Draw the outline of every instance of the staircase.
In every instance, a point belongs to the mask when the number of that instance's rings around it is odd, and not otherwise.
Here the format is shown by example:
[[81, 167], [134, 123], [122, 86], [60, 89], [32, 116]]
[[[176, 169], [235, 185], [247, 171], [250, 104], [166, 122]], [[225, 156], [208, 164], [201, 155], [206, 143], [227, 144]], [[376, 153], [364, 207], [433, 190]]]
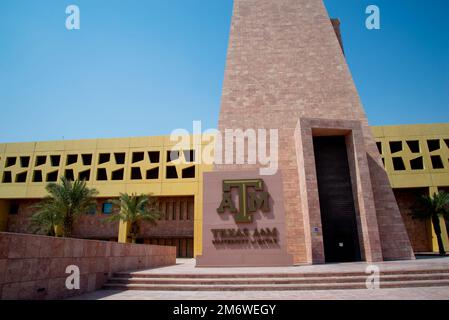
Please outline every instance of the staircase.
[[[212, 273], [190, 273], [180, 274], [141, 272], [115, 272], [105, 285], [104, 289], [123, 290], [183, 291], [262, 291], [267, 290], [271, 291], [286, 290], [324, 290], [347, 289], [366, 289], [367, 274], [363, 272], [335, 272], [331, 273], [325, 272], [291, 273], [256, 273], [226, 274]], [[380, 288], [397, 288], [418, 287], [449, 286], [449, 269], [438, 269], [418, 270], [392, 270], [380, 272]]]

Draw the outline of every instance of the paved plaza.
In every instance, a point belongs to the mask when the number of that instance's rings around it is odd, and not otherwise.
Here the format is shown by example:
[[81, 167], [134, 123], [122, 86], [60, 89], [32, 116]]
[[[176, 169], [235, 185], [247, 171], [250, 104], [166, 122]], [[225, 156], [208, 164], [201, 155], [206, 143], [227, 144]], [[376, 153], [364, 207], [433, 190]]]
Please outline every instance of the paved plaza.
[[[100, 300], [208, 300], [258, 300], [262, 299], [273, 300], [313, 300], [318, 299], [327, 300], [331, 299], [342, 300], [348, 299], [363, 300], [383, 299], [392, 300], [429, 300], [440, 299], [449, 300], [449, 287], [384, 288], [377, 289], [323, 290], [299, 291], [169, 291], [151, 291], [129, 290], [125, 291], [101, 290], [73, 298], [73, 299]], [[368, 265], [367, 263], [349, 263], [268, 268], [269, 267], [251, 268], [195, 268], [195, 259], [177, 259], [177, 265], [173, 266], [136, 271], [139, 273], [184, 274], [211, 274], [229, 274], [282, 273], [349, 272], [364, 271]], [[380, 271], [440, 269], [449, 269], [449, 257], [441, 258], [432, 258], [418, 259], [414, 261], [397, 261], [376, 263]]]
[[432, 287], [428, 288], [406, 288], [398, 289], [358, 290], [302, 291], [247, 291], [243, 292], [223, 291], [184, 291], [180, 292], [162, 291], [144, 291], [132, 290], [124, 291], [102, 290], [80, 296], [72, 299], [93, 300], [449, 300], [449, 287]]

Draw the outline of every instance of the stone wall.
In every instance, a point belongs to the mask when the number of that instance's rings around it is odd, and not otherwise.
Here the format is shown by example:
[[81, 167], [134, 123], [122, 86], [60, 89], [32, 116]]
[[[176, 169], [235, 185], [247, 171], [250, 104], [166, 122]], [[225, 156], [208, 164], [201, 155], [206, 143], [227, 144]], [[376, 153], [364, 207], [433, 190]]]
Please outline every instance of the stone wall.
[[[74, 224], [73, 235], [75, 237], [90, 238], [106, 240], [113, 239], [117, 239], [118, 233], [118, 222], [106, 222], [105, 219], [110, 216], [101, 213], [102, 205], [107, 199], [98, 199], [96, 207], [96, 214], [83, 214], [79, 216]], [[20, 200], [12, 200], [11, 203], [18, 205], [18, 210], [17, 214], [8, 214], [7, 227], [6, 231], [16, 233], [34, 233], [35, 229], [31, 224], [31, 217], [37, 211], [34, 207], [41, 199], [22, 199]]]
[[424, 221], [412, 218], [411, 214], [418, 201], [419, 197], [428, 193], [428, 188], [406, 188], [402, 189], [394, 189], [395, 196], [411, 242], [414, 252], [432, 252], [432, 238], [430, 221]]
[[[194, 212], [194, 200], [193, 196], [180, 196], [178, 197], [159, 197], [160, 210], [166, 214], [154, 225], [148, 222], [143, 221], [141, 224], [140, 238], [193, 238]], [[102, 214], [102, 203], [109, 202], [109, 198], [98, 198], [96, 208], [95, 214], [83, 214], [79, 216], [74, 224], [73, 235], [75, 237], [102, 240], [116, 240], [118, 235], [118, 222], [110, 222], [106, 220], [111, 214]], [[17, 233], [34, 233], [34, 229], [31, 223], [31, 217], [37, 210], [33, 207], [41, 200], [37, 199], [27, 199], [25, 200], [13, 200], [10, 202], [18, 205], [18, 213], [13, 215], [11, 213], [7, 218], [7, 227], [6, 231]]]
[[[176, 247], [165, 246], [132, 244], [124, 244], [113, 242], [65, 238], [58, 238], [34, 235], [7, 233], [0, 232], [0, 299], [62, 299], [100, 289], [112, 272], [172, 265], [176, 264]], [[68, 265], [75, 265], [79, 267], [80, 273], [80, 290], [68, 290], [65, 285], [66, 279], [69, 275], [65, 271]]]

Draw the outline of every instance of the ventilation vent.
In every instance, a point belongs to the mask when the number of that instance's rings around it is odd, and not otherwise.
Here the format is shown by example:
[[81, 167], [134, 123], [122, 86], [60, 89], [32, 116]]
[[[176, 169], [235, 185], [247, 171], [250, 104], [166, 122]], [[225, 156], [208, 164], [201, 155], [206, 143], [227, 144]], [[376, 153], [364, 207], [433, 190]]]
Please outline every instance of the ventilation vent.
[[6, 161], [5, 167], [10, 167], [15, 165], [16, 163], [16, 159], [17, 161], [16, 157], [8, 157], [7, 156]]
[[101, 164], [106, 163], [110, 161], [110, 154], [108, 153], [102, 153], [100, 154], [99, 155], [99, 159], [98, 164]]
[[195, 166], [191, 166], [191, 167], [186, 168], [182, 170], [182, 178], [195, 178]]
[[378, 150], [381, 155], [382, 153], [382, 143], [380, 142], [376, 142], [376, 145]]
[[25, 183], [26, 181], [27, 175], [27, 171], [24, 172], [20, 173], [19, 172], [16, 176], [15, 182], [18, 183]]
[[146, 171], [146, 179], [150, 180], [153, 179], [158, 179], [159, 177], [159, 169], [157, 166], [156, 168], [150, 169]]
[[166, 178], [169, 179], [174, 179], [178, 178], [178, 177], [177, 173], [176, 168], [175, 166], [167, 166], [166, 169]]
[[423, 157], [420, 157], [410, 160], [410, 165], [412, 170], [420, 170], [424, 169], [423, 161]]
[[51, 165], [54, 167], [58, 167], [60, 164], [60, 155], [51, 155], [50, 158]]
[[399, 171], [405, 170], [405, 166], [402, 158], [400, 157], [393, 157], [392, 160], [393, 160], [393, 164], [394, 170]]
[[179, 159], [179, 151], [173, 150], [169, 151], [167, 151], [167, 162], [175, 161], [175, 160]]
[[126, 154], [124, 153], [114, 153], [114, 157], [116, 162], [116, 164], [124, 164], [125, 162], [125, 158]]
[[402, 141], [391, 141], [390, 143], [389, 141], [390, 149], [391, 153], [394, 153], [402, 151], [403, 147], [402, 149]]
[[150, 163], [159, 163], [160, 161], [160, 152], [158, 151], [149, 151], [148, 154], [150, 161]]
[[438, 155], [433, 155], [435, 156], [431, 156], [431, 160], [433, 169], [444, 169], [444, 166], [441, 157]]
[[58, 177], [58, 172], [57, 170], [52, 172], [51, 172], [47, 174], [47, 176], [46, 181], [49, 182], [56, 182]]
[[406, 141], [409, 148], [412, 153], [420, 153], [420, 145], [418, 140], [414, 140], [412, 141]]
[[97, 178], [95, 178], [99, 181], [106, 181], [107, 179], [107, 172], [105, 168], [100, 168], [98, 169], [97, 170]]
[[114, 180], [123, 180], [124, 176], [124, 169], [122, 168], [123, 169], [119, 169], [112, 172], [112, 174], [111, 179]]
[[10, 171], [6, 171], [3, 173], [2, 182], [5, 183], [12, 183], [12, 175]]
[[132, 155], [132, 163], [134, 163], [142, 161], [144, 158], [144, 152], [133, 152]]
[[194, 162], [195, 160], [195, 150], [184, 150], [183, 153], [184, 153], [184, 157], [186, 162]]
[[132, 167], [131, 170], [131, 179], [134, 180], [141, 180], [142, 178], [141, 171], [139, 167]]
[[66, 169], [65, 171], [65, 175], [66, 179], [73, 181], [75, 180], [74, 175], [74, 173], [72, 169]]
[[24, 157], [20, 157], [20, 166], [23, 168], [27, 168], [29, 165], [30, 161], [30, 157], [28, 156], [22, 156]]
[[83, 180], [88, 181], [90, 180], [90, 169], [83, 171], [79, 173], [78, 178], [79, 180]]
[[78, 160], [78, 155], [76, 154], [69, 154], [71, 155], [67, 155], [66, 166], [71, 165], [77, 162]]
[[33, 178], [32, 181], [35, 182], [42, 182], [43, 180], [42, 175], [42, 171], [40, 170], [35, 170], [33, 174]]
[[82, 154], [81, 157], [82, 157], [82, 161], [83, 165], [87, 166], [92, 164], [92, 154]]
[[47, 157], [45, 156], [37, 156], [36, 159], [35, 166], [39, 166], [45, 164], [46, 162]]
[[427, 140], [427, 144], [428, 146], [429, 152], [432, 152], [440, 149], [440, 141], [436, 139], [432, 139], [434, 140]]

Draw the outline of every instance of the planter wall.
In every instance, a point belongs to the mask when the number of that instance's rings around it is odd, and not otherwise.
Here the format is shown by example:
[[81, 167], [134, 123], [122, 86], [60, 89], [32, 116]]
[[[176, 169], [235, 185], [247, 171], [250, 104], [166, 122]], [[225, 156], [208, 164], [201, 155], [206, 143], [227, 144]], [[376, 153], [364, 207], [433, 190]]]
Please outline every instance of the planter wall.
[[[176, 247], [164, 246], [122, 243], [68, 238], [58, 238], [36, 235], [8, 233], [0, 232], [0, 299], [62, 299], [100, 289], [112, 272], [138, 269], [142, 269], [176, 264]], [[66, 279], [70, 274], [66, 273], [66, 268], [70, 265], [79, 266], [80, 276], [80, 289], [69, 290], [65, 287]]]

